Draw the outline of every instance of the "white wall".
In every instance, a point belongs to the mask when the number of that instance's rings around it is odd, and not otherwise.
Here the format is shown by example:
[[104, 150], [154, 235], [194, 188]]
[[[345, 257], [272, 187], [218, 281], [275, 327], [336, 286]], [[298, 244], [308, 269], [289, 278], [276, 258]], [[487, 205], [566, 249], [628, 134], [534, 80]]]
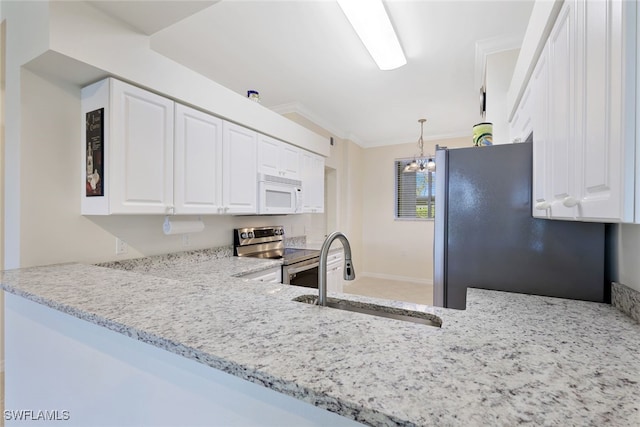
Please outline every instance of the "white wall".
[[487, 56], [485, 81], [487, 94], [486, 121], [493, 123], [493, 144], [504, 144], [510, 142], [509, 133], [507, 95], [516, 62], [518, 58], [519, 49], [514, 49], [492, 54]]
[[[364, 194], [362, 176], [364, 156], [365, 150], [351, 141], [334, 137], [334, 146], [329, 145], [329, 156], [325, 161], [325, 180], [326, 202], [324, 215], [312, 215], [311, 233], [307, 233], [309, 241], [318, 245], [324, 240], [324, 236], [334, 231], [341, 231], [348, 237], [352, 251], [354, 267], [358, 274], [363, 271], [364, 253], [362, 245], [362, 223]], [[285, 116], [316, 133], [325, 137], [327, 145], [332, 134], [306, 118], [296, 113], [290, 113]]]
[[3, 2], [2, 14], [6, 21], [6, 53], [5, 70], [6, 74], [5, 109], [4, 183], [4, 268], [14, 268], [20, 266], [20, 230], [21, 214], [20, 210], [21, 200], [20, 186], [21, 146], [21, 69], [20, 65], [30, 60], [48, 46], [48, 24], [49, 4], [45, 2]]
[[[364, 150], [363, 172], [362, 243], [364, 254], [364, 274], [401, 280], [407, 280], [431, 284], [433, 276], [433, 252], [434, 222], [427, 220], [412, 221], [395, 219], [395, 188], [394, 163], [395, 159], [410, 157], [416, 152], [416, 142], [398, 145], [379, 147]], [[427, 147], [433, 147], [437, 144], [453, 148], [473, 145], [470, 129], [470, 137], [426, 142]], [[426, 148], [428, 152], [435, 153], [434, 149]]]

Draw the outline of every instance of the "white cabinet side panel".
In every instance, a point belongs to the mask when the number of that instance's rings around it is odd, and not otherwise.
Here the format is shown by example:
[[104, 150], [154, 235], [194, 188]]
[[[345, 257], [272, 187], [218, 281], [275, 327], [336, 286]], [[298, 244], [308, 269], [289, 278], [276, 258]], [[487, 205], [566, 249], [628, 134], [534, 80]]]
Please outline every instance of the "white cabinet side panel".
[[[79, 149], [81, 155], [79, 160], [82, 167], [80, 168], [81, 174], [79, 178], [80, 187], [81, 209], [81, 214], [86, 215], [106, 215], [110, 213], [110, 197], [111, 191], [110, 178], [111, 142], [110, 127], [112, 119], [110, 100], [110, 84], [108, 79], [106, 79], [95, 83], [82, 89], [81, 94], [81, 104], [82, 108], [81, 121], [81, 143]], [[102, 177], [104, 195], [87, 197], [86, 188], [87, 183], [86, 170], [86, 152], [87, 148], [86, 133], [86, 114], [104, 107], [103, 124], [103, 157], [104, 173]]]

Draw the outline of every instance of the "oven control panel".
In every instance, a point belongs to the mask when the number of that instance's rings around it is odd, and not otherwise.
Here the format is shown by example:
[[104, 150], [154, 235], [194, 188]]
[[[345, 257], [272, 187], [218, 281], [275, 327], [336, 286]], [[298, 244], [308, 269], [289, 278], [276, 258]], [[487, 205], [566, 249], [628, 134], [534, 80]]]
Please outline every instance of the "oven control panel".
[[237, 255], [238, 253], [243, 251], [238, 249], [252, 245], [255, 245], [267, 243], [276, 243], [284, 241], [284, 226], [269, 226], [267, 227], [251, 227], [235, 229], [233, 230], [234, 238], [234, 254]]
[[282, 240], [284, 237], [284, 228], [281, 226], [277, 226], [275, 227], [255, 227], [235, 229], [234, 232], [234, 244], [236, 240], [240, 244], [252, 244], [249, 242], [242, 242], [243, 240], [258, 239], [265, 239]]

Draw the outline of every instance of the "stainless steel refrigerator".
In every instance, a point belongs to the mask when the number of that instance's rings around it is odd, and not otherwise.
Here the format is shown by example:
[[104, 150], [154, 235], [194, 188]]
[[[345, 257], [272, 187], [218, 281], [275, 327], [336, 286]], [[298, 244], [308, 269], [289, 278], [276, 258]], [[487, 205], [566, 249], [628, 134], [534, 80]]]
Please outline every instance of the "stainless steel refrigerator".
[[604, 302], [608, 292], [605, 286], [605, 224], [537, 219], [532, 217], [532, 143], [527, 143], [436, 150], [436, 179], [434, 255], [434, 305], [462, 309], [466, 308], [466, 288], [471, 287], [600, 302]]

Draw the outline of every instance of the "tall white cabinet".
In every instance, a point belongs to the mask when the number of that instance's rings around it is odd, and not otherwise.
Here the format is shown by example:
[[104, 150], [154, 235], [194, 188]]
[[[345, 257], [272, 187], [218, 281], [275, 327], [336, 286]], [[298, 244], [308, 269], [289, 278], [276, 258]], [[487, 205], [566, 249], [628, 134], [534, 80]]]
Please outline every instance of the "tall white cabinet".
[[634, 212], [635, 194], [636, 114], [636, 3], [619, 0], [594, 1], [566, 0], [563, 5], [531, 78], [534, 139], [533, 216], [546, 218], [609, 222], [631, 222], [640, 220]]
[[609, 0], [605, 1], [577, 1], [579, 38], [578, 53], [582, 66], [578, 70], [577, 80], [581, 83], [581, 106], [577, 120], [577, 140], [583, 142], [577, 151], [578, 159], [576, 183], [575, 207], [576, 215], [582, 218], [629, 222], [634, 221], [634, 200], [635, 152], [638, 148], [635, 134], [636, 88], [637, 71], [636, 66], [637, 46], [635, 36], [637, 23], [635, 15], [636, 1]]

